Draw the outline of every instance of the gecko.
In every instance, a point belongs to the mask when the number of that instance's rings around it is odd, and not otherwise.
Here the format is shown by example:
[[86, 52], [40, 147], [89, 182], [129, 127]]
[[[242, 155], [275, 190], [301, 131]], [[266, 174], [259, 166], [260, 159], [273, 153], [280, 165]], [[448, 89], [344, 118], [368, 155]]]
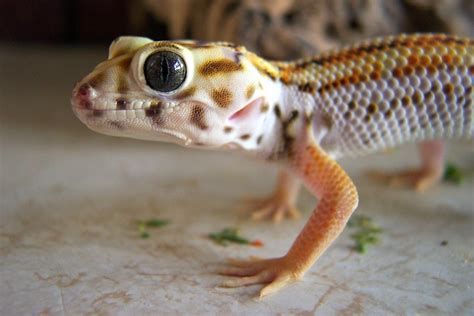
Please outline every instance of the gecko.
[[219, 150], [245, 154], [276, 164], [280, 169], [276, 190], [263, 206], [252, 214], [253, 219], [298, 217], [295, 202], [301, 183], [319, 199], [317, 205], [289, 250], [281, 257], [266, 259], [232, 260], [218, 273], [230, 277], [222, 285], [226, 287], [238, 287], [263, 283], [259, 298], [274, 293], [289, 283], [300, 279], [341, 233], [358, 203], [358, 192], [351, 178], [336, 161], [342, 157], [359, 157], [409, 142], [419, 142], [421, 165], [410, 170], [376, 174], [385, 181], [423, 190], [435, 184], [440, 178], [443, 168], [444, 140], [456, 138], [472, 139], [474, 135], [473, 93], [474, 67], [474, 40], [445, 34], [403, 34], [395, 36], [376, 38], [315, 56], [287, 62], [266, 60], [240, 46], [225, 42], [205, 42], [188, 40], [168, 41], [154, 41], [148, 38], [128, 36], [120, 37], [110, 44], [108, 59], [100, 63], [74, 87], [71, 100], [73, 112], [90, 129], [104, 134], [175, 143], [186, 147]]

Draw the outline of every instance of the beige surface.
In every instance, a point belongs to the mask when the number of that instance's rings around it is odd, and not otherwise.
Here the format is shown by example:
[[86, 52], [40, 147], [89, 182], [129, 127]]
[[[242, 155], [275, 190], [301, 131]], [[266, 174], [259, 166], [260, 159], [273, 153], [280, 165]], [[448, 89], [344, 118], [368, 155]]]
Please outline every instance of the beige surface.
[[[415, 163], [416, 157], [413, 145], [389, 154], [342, 162], [360, 189], [361, 202], [357, 212], [370, 216], [384, 229], [381, 244], [370, 248], [366, 256], [350, 251], [350, 231], [346, 231], [308, 273], [305, 279], [260, 302], [252, 300], [260, 286], [237, 289], [224, 289], [216, 287], [224, 278], [213, 273], [228, 257], [267, 256], [284, 255], [316, 201], [305, 192], [299, 202], [305, 218], [275, 226], [270, 223], [255, 223], [247, 219], [245, 199], [266, 194], [272, 190], [276, 169], [262, 163], [222, 153], [186, 150], [175, 146], [102, 136], [89, 131], [76, 120], [69, 108], [69, 95], [72, 85], [106, 54], [105, 48], [9, 48], [4, 46], [0, 48], [1, 163], [0, 222], [0, 315], [52, 314], [57, 315], [87, 314], [212, 313], [240, 314], [315, 313], [324, 315], [439, 314], [474, 314], [474, 207], [472, 178], [461, 187], [444, 184], [421, 196], [405, 190], [391, 190], [367, 181], [361, 172], [370, 167], [395, 168]], [[239, 226], [246, 237], [263, 240], [266, 247], [259, 249], [242, 246], [219, 247], [203, 237], [208, 233], [229, 226]], [[134, 221], [153, 217], [170, 219], [171, 224], [158, 230], [151, 230], [151, 239], [140, 239]], [[474, 166], [473, 143], [450, 144], [449, 158], [465, 166]], [[448, 240], [448, 246], [439, 245], [442, 240]]]

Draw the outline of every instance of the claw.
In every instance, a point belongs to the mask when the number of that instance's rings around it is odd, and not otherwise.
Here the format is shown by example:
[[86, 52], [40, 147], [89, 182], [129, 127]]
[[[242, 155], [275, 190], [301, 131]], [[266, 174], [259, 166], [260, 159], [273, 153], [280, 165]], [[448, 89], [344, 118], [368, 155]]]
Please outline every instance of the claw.
[[294, 201], [289, 201], [283, 198], [279, 197], [272, 197], [265, 200], [260, 204], [264, 205], [250, 215], [253, 220], [260, 220], [270, 218], [276, 223], [280, 223], [285, 217], [293, 219], [297, 219], [300, 217], [300, 213], [294, 205]]
[[251, 216], [252, 220], [261, 220], [267, 218], [271, 218], [275, 223], [279, 223], [286, 217], [295, 219], [300, 217], [300, 213], [295, 206], [300, 185], [299, 181], [285, 171], [282, 171], [279, 176], [276, 191], [268, 198], [260, 201], [259, 209], [253, 212]]
[[268, 285], [261, 289], [260, 293], [259, 294], [259, 299], [261, 299], [265, 296], [270, 295], [275, 293], [283, 287], [288, 283], [292, 281], [289, 276], [286, 276], [278, 278]]
[[301, 274], [295, 267], [294, 262], [285, 256], [280, 258], [270, 259], [258, 259], [252, 258], [247, 261], [235, 260], [231, 260], [232, 266], [225, 269], [221, 270], [222, 274], [235, 277], [222, 283], [221, 287], [238, 287], [259, 284], [268, 284], [260, 292], [259, 298], [274, 293], [287, 284], [298, 279]]
[[223, 283], [222, 282], [222, 287], [239, 287], [265, 283], [269, 281], [271, 276], [267, 273], [266, 272], [262, 272], [260, 273], [255, 275], [237, 278], [228, 280]]

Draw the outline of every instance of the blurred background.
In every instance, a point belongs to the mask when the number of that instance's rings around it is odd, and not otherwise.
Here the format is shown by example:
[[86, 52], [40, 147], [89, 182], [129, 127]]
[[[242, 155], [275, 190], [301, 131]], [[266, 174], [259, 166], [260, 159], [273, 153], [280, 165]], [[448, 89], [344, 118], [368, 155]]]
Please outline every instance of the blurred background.
[[356, 41], [362, 38], [405, 32], [442, 32], [467, 36], [474, 36], [474, 1], [469, 0], [279, 0], [115, 0], [1, 0], [0, 5], [0, 41], [67, 43], [109, 42], [119, 35], [128, 34], [149, 36], [155, 39], [186, 38], [205, 40], [223, 40], [242, 44], [268, 58], [289, 59], [336, 47], [341, 44]]

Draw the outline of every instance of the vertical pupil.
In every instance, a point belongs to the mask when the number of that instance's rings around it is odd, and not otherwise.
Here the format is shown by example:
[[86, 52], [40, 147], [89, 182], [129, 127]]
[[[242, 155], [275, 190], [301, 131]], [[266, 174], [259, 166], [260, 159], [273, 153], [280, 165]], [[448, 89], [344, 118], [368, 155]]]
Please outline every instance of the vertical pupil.
[[161, 78], [164, 83], [168, 81], [169, 77], [169, 68], [168, 59], [165, 57], [167, 56], [162, 56], [160, 65], [161, 67]]
[[145, 61], [144, 66], [144, 74], [147, 85], [153, 89], [160, 92], [169, 92], [177, 89], [184, 81], [186, 77], [186, 67], [182, 58], [175, 53], [167, 51], [161, 51], [150, 55]]

